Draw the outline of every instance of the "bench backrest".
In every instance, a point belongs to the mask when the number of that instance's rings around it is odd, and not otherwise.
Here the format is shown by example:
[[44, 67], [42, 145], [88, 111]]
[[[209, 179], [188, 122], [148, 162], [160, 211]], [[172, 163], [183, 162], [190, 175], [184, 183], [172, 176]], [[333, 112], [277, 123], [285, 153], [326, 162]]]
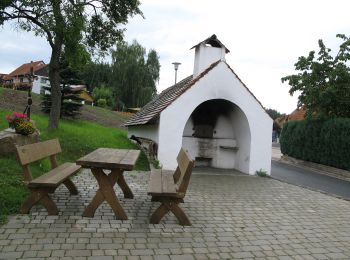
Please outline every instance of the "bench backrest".
[[177, 157], [178, 166], [174, 174], [174, 181], [178, 188], [178, 192], [184, 196], [186, 193], [189, 183], [192, 172], [194, 166], [194, 162], [186, 151], [182, 148], [181, 149]]
[[56, 155], [61, 152], [61, 148], [58, 139], [54, 139], [46, 141], [30, 144], [22, 146], [16, 146], [18, 161], [22, 166], [24, 173], [24, 178], [26, 182], [32, 181], [32, 176], [28, 164], [40, 160], [47, 157], [50, 157], [51, 167], [54, 168], [58, 166], [57, 162]]

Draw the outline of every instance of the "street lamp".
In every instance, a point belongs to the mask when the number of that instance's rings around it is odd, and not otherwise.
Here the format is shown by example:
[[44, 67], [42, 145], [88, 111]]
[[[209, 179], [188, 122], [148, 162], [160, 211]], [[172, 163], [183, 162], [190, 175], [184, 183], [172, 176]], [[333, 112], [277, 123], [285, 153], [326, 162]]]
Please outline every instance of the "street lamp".
[[179, 62], [173, 62], [172, 64], [174, 65], [175, 73], [175, 85], [177, 81], [177, 71], [180, 64], [181, 66], [181, 63]]

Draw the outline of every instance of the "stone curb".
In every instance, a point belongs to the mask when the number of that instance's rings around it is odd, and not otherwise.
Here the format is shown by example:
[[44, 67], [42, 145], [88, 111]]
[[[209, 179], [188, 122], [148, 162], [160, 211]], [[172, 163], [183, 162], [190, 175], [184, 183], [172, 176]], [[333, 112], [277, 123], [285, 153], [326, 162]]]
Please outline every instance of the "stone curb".
[[350, 171], [345, 171], [347, 170], [340, 169], [333, 167], [315, 163], [301, 160], [291, 157], [284, 155], [279, 159], [280, 158], [272, 158], [272, 160], [278, 161], [287, 164], [291, 165], [308, 170], [310, 170], [317, 173], [340, 179], [346, 181], [350, 182]]

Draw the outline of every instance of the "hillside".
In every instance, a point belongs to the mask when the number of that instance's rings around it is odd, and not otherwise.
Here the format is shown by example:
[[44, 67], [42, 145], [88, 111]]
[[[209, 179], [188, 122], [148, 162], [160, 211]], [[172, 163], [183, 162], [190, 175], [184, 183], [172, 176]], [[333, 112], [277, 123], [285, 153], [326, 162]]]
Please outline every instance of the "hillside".
[[[95, 107], [84, 105], [81, 109], [81, 113], [77, 119], [80, 119], [95, 122], [102, 125], [107, 126], [116, 127], [120, 127], [123, 123], [130, 115], [124, 113], [120, 113], [99, 107]], [[23, 112], [27, 104], [27, 92], [8, 89], [2, 88], [0, 86], [0, 108], [5, 109], [12, 111]], [[41, 112], [40, 105], [41, 101], [40, 99], [40, 95], [32, 93], [32, 97], [33, 103], [31, 107], [31, 111], [35, 114], [40, 115], [44, 114]]]

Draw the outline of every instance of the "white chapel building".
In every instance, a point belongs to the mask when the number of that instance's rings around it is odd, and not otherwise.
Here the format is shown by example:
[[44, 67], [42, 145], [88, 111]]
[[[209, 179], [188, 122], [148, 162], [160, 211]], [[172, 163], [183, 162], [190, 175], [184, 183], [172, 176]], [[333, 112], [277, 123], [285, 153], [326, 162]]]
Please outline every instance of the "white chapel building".
[[124, 124], [128, 129], [128, 136], [140, 137], [152, 140], [157, 146], [157, 157], [164, 169], [175, 169], [177, 165], [176, 157], [181, 147], [185, 148], [195, 161], [195, 165], [226, 169], [234, 169], [248, 174], [252, 174], [261, 169], [267, 171], [270, 175], [271, 167], [271, 137], [273, 120], [269, 116], [261, 104], [225, 61], [225, 55], [230, 51], [214, 35], [194, 46], [195, 54], [193, 74], [163, 91]]

